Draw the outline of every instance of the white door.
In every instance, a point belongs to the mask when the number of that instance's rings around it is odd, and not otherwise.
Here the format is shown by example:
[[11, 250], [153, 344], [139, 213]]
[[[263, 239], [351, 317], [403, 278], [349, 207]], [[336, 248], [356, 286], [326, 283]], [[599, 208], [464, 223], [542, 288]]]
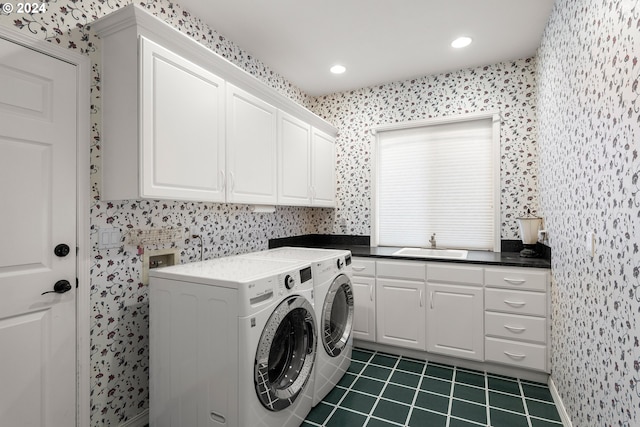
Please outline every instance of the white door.
[[[4, 40], [0, 39], [0, 239], [0, 426], [39, 426], [68, 427], [76, 424], [76, 104], [76, 70], [74, 66]], [[44, 293], [53, 290], [57, 281], [59, 290], [70, 288], [66, 293]], [[61, 245], [56, 256], [53, 251], [59, 244], [68, 246], [68, 254]]]

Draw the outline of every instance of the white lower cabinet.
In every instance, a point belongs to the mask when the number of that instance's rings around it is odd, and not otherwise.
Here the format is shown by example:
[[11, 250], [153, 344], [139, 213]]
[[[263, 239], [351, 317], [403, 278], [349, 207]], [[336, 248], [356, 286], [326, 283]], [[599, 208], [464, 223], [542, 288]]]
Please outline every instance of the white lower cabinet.
[[394, 345], [412, 349], [425, 350], [425, 329], [426, 325], [425, 298], [425, 264], [420, 262], [378, 261], [376, 265], [376, 287], [377, 297], [376, 314], [377, 342], [385, 344]]
[[355, 303], [353, 329], [353, 334], [354, 338], [369, 341], [375, 341], [376, 337], [376, 326], [375, 322], [376, 316], [376, 291], [375, 278], [353, 276], [352, 285]]
[[502, 267], [504, 268], [487, 268], [485, 272], [486, 285], [485, 292], [485, 357], [487, 361], [546, 372], [549, 371], [549, 357], [548, 346], [549, 342], [547, 285], [548, 287], [548, 272], [536, 269]]
[[372, 260], [365, 260], [361, 258], [353, 258], [352, 267], [353, 273], [352, 286], [354, 297], [354, 308], [353, 337], [356, 339], [375, 342], [376, 338], [376, 293], [375, 270], [376, 263]]
[[377, 342], [391, 345], [420, 350], [425, 350], [425, 325], [424, 294], [425, 286], [424, 282], [417, 282], [389, 279], [377, 279]]
[[442, 263], [354, 258], [353, 266], [354, 276], [353, 280], [355, 307], [354, 338], [394, 346], [480, 362], [488, 362], [542, 372], [548, 372], [549, 362], [548, 283], [549, 271], [534, 268], [481, 266], [476, 264]]
[[427, 264], [427, 290], [428, 294], [427, 319], [427, 351], [451, 356], [480, 361], [484, 360], [484, 313], [483, 292], [484, 272], [482, 267], [439, 264]]
[[479, 361], [484, 360], [483, 297], [483, 289], [479, 287], [444, 284], [436, 284], [427, 282], [427, 290], [429, 302], [427, 309], [427, 325], [426, 348], [428, 352], [441, 354]]

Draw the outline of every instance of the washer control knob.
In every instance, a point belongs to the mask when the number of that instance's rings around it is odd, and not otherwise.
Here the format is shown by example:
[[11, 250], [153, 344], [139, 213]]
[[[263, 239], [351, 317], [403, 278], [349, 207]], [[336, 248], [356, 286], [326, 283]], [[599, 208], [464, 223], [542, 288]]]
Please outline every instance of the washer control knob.
[[342, 269], [344, 266], [344, 261], [343, 263], [342, 259], [338, 258], [337, 261], [337, 267], [338, 269]]
[[285, 287], [290, 290], [291, 289], [295, 286], [295, 282], [294, 278], [290, 275], [287, 275], [284, 280]]

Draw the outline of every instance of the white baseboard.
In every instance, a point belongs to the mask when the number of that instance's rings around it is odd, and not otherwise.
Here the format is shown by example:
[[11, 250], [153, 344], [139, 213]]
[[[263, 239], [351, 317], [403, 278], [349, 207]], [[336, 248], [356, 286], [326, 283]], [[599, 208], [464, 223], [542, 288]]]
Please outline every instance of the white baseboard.
[[149, 410], [147, 409], [145, 410], [129, 420], [119, 425], [119, 427], [142, 427], [146, 426], [149, 422]]
[[571, 420], [561, 399], [555, 384], [551, 376], [549, 376], [548, 385], [555, 403], [557, 409], [564, 427], [573, 427]]

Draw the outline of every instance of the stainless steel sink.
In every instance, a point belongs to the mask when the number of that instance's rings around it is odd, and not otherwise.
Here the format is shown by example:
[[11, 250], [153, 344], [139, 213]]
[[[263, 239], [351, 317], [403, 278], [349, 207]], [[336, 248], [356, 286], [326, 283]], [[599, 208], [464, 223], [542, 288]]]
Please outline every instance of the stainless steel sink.
[[459, 259], [467, 259], [468, 250], [442, 249], [416, 248], [402, 248], [391, 255], [399, 256], [423, 258]]

